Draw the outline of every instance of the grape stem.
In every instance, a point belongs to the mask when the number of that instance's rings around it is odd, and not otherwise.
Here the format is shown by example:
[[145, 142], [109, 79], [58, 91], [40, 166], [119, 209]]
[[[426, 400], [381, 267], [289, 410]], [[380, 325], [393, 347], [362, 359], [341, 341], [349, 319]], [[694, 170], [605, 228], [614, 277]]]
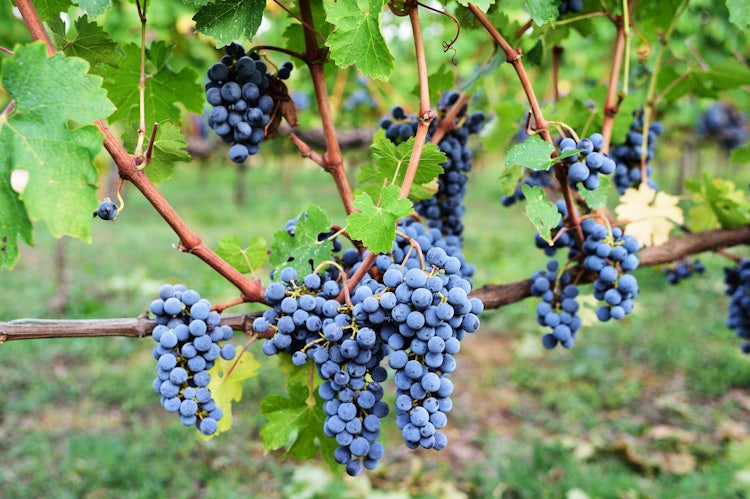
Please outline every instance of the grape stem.
[[[615, 21], [617, 26], [617, 32], [615, 37], [613, 53], [606, 97], [603, 110], [604, 114], [602, 125], [601, 133], [604, 138], [604, 144], [601, 151], [605, 153], [609, 152], [610, 148], [614, 119], [619, 111], [620, 104], [625, 93], [624, 89], [619, 95], [617, 90], [620, 72], [623, 60], [626, 59], [623, 55], [626, 40], [624, 23], [621, 18]], [[627, 72], [623, 71], [623, 77], [626, 83], [628, 78]]]
[[430, 140], [432, 144], [438, 145], [445, 135], [447, 133], [453, 129], [455, 125], [455, 120], [461, 109], [467, 101], [468, 97], [465, 93], [461, 92], [458, 98], [445, 116], [439, 119], [438, 126]]
[[309, 69], [316, 97], [317, 106], [326, 141], [326, 151], [320, 158], [322, 167], [332, 175], [347, 215], [355, 211], [353, 204], [353, 195], [344, 169], [343, 158], [334, 123], [330, 105], [323, 66], [327, 49], [319, 47], [317, 42], [310, 0], [300, 0], [299, 5], [302, 22], [305, 45], [304, 59]]
[[134, 154], [139, 157], [142, 154], [146, 131], [145, 104], [145, 86], [146, 78], [145, 71], [146, 49], [146, 29], [147, 21], [146, 12], [148, 0], [135, 0], [137, 11], [141, 24], [140, 71], [138, 86], [139, 98], [139, 116], [138, 139]]
[[[291, 10], [278, 0], [273, 0], [280, 8], [286, 12], [292, 17], [301, 23], [306, 30], [311, 30], [325, 45], [326, 39], [323, 35], [316, 31], [312, 23], [309, 23], [304, 19], [298, 16]], [[305, 57], [300, 57], [303, 59]]]
[[0, 52], [2, 52], [12, 56], [14, 55], [14, 52], [6, 47], [0, 45]]
[[419, 117], [414, 144], [400, 192], [399, 198], [407, 199], [415, 177], [428, 132], [430, 123], [434, 116], [430, 106], [427, 66], [419, 15], [419, 7], [416, 3], [408, 7], [408, 14], [410, 21], [415, 48], [420, 98]]

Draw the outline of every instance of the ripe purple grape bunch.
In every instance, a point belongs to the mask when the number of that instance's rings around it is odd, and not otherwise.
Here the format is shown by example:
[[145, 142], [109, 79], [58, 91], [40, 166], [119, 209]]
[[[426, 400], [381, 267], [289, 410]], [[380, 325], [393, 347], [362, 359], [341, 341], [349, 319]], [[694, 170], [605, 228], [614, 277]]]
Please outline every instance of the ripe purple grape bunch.
[[599, 320], [604, 321], [611, 319], [621, 319], [633, 310], [633, 299], [638, 296], [639, 290], [636, 278], [630, 273], [638, 267], [639, 263], [637, 252], [640, 246], [638, 242], [633, 236], [625, 235], [619, 227], [609, 228], [592, 218], [582, 220], [581, 227], [586, 238], [582, 246], [582, 251], [585, 256], [583, 265], [586, 269], [597, 273], [597, 277], [594, 283], [594, 297], [605, 303], [597, 309], [597, 316]]
[[568, 178], [571, 184], [582, 183], [587, 190], [594, 190], [598, 188], [600, 183], [599, 173], [606, 175], [615, 172], [616, 164], [609, 156], [600, 151], [604, 144], [604, 137], [598, 133], [594, 133], [588, 138], [581, 139], [577, 142], [570, 138], [563, 139], [560, 143], [561, 154], [577, 149], [579, 153], [564, 158], [563, 162], [568, 165]]
[[265, 128], [272, 120], [277, 104], [274, 98], [272, 80], [287, 80], [293, 67], [290, 62], [285, 62], [278, 70], [276, 75], [269, 74], [266, 62], [261, 61], [257, 53], [246, 54], [244, 49], [240, 44], [232, 43], [225, 48], [226, 55], [218, 62], [209, 67], [207, 74], [209, 80], [205, 85], [207, 101], [212, 107], [208, 115], [208, 125], [226, 142], [232, 144], [229, 151], [229, 158], [236, 163], [243, 163], [248, 156], [258, 153], [260, 143], [266, 138]]
[[161, 395], [161, 404], [167, 411], [176, 413], [184, 426], [194, 426], [206, 436], [216, 433], [218, 421], [223, 417], [223, 410], [216, 403], [209, 388], [211, 377], [209, 371], [220, 357], [229, 361], [236, 356], [236, 348], [230, 343], [220, 344], [232, 338], [232, 327], [219, 324], [221, 316], [215, 311], [211, 311], [210, 301], [201, 298], [197, 292], [182, 285], [163, 285], [159, 291], [159, 298], [150, 303], [150, 311], [154, 314], [157, 325], [151, 334], [157, 343], [152, 354], [157, 361], [156, 371], [157, 375], [153, 383], [154, 392]]
[[253, 330], [268, 337], [262, 348], [266, 355], [284, 353], [291, 355], [292, 363], [300, 367], [312, 361], [322, 382], [318, 389], [325, 415], [323, 432], [338, 443], [333, 457], [353, 476], [376, 466], [384, 451], [379, 439], [381, 421], [391, 410], [383, 398], [387, 369], [381, 364], [388, 356], [388, 365], [395, 371], [397, 424], [407, 446], [440, 449], [445, 447], [447, 439], [441, 430], [446, 426], [453, 387], [448, 375], [456, 369], [455, 355], [464, 336], [477, 330], [483, 306], [479, 299], [469, 297], [471, 268], [462, 257], [457, 236], [443, 236], [441, 230], [408, 219], [398, 222], [399, 233], [390, 253], [378, 255], [373, 266], [374, 277], [368, 275], [353, 289], [345, 302], [336, 301], [343, 288], [343, 280], [363, 264], [363, 256], [354, 248], [344, 251], [338, 263], [341, 272], [310, 273], [300, 277], [292, 267], [283, 268], [278, 274], [279, 281], [266, 287], [265, 301], [272, 307], [254, 321]]
[[743, 259], [734, 267], [725, 269], [725, 294], [730, 296], [728, 310], [727, 327], [736, 331], [737, 336], [743, 340], [741, 347], [743, 353], [750, 354], [750, 259]]
[[545, 334], [542, 338], [543, 347], [550, 349], [554, 348], [559, 344], [566, 348], [573, 348], [577, 333], [581, 326], [581, 320], [577, 313], [580, 307], [576, 298], [579, 293], [578, 285], [573, 284], [569, 273], [565, 270], [561, 269], [557, 260], [553, 259], [548, 261], [546, 270], [536, 272], [532, 277], [531, 295], [543, 298], [537, 307], [537, 320], [539, 324], [550, 328], [552, 332]]

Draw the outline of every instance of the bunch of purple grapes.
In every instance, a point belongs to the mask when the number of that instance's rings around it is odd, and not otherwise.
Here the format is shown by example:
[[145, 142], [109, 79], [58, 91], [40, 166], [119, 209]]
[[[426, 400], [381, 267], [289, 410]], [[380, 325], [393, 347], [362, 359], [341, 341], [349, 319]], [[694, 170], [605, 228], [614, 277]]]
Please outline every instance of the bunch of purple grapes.
[[219, 325], [220, 315], [211, 309], [211, 303], [196, 292], [181, 285], [163, 285], [159, 291], [159, 298], [151, 303], [150, 310], [155, 316], [157, 324], [151, 335], [157, 344], [153, 349], [153, 355], [157, 362], [157, 375], [153, 383], [154, 391], [161, 395], [161, 404], [167, 411], [176, 413], [183, 425], [196, 427], [205, 435], [216, 433], [218, 421], [223, 417], [223, 410], [216, 403], [209, 388], [211, 377], [209, 371], [220, 357], [226, 360], [234, 359], [236, 352], [234, 345], [220, 343], [231, 339], [233, 332], [231, 327]]
[[741, 347], [742, 351], [747, 354], [750, 353], [750, 259], [742, 259], [736, 266], [729, 268], [725, 268], [725, 294], [730, 296], [728, 311], [727, 327], [736, 331], [737, 336], [743, 340]]
[[357, 475], [364, 469], [373, 469], [385, 451], [379, 440], [381, 419], [391, 410], [383, 398], [387, 370], [381, 364], [387, 356], [389, 366], [395, 370], [397, 423], [408, 447], [443, 449], [448, 441], [443, 432], [452, 403], [453, 385], [448, 376], [456, 368], [455, 355], [464, 336], [478, 330], [482, 301], [468, 296], [471, 286], [467, 274], [474, 273], [460, 254], [460, 243], [456, 236], [444, 237], [440, 231], [407, 218], [398, 223], [399, 234], [390, 253], [378, 255], [371, 271], [351, 292], [344, 304], [336, 300], [343, 290], [343, 276], [350, 275], [361, 266], [366, 255], [351, 247], [335, 258], [342, 272], [300, 275], [289, 266], [279, 272], [280, 281], [267, 286], [265, 300], [272, 307], [253, 323], [254, 330], [269, 336], [262, 348], [267, 355], [287, 353], [298, 367], [313, 361], [322, 382], [318, 390], [325, 415], [324, 432], [339, 444], [333, 456], [351, 475]]
[[259, 151], [259, 146], [266, 136], [265, 128], [270, 123], [277, 104], [274, 95], [272, 82], [289, 78], [293, 65], [289, 62], [285, 62], [275, 75], [268, 73], [266, 65], [256, 53], [247, 54], [242, 46], [235, 42], [225, 47], [226, 55], [218, 62], [209, 67], [207, 74], [209, 81], [205, 84], [206, 100], [212, 107], [208, 115], [208, 125], [226, 142], [232, 144], [229, 151], [229, 158], [236, 163], [241, 163]]

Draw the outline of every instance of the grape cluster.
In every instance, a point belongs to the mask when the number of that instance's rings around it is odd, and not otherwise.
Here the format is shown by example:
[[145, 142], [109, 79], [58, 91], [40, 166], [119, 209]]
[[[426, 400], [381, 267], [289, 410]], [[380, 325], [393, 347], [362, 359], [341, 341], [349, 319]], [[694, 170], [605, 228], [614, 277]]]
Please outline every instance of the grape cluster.
[[100, 203], [97, 209], [93, 214], [94, 217], [98, 217], [104, 220], [110, 221], [113, 220], [117, 217], [118, 211], [116, 205], [108, 198], [104, 198]]
[[583, 8], [583, 0], [562, 0], [558, 7], [558, 11], [560, 15], [565, 14], [569, 12], [574, 13], [580, 12]]
[[230, 340], [233, 332], [230, 327], [219, 325], [220, 317], [218, 313], [210, 310], [211, 304], [196, 292], [181, 285], [163, 285], [159, 291], [159, 298], [150, 303], [150, 311], [154, 314], [157, 325], [151, 334], [157, 344], [152, 350], [157, 363], [157, 375], [153, 383], [153, 390], [161, 396], [161, 404], [167, 411], [177, 413], [181, 422], [186, 426], [194, 426], [207, 436], [217, 432], [217, 422], [223, 417], [223, 409], [217, 406], [208, 386], [211, 379], [209, 371], [219, 357], [230, 360], [236, 356], [235, 346], [228, 342], [222, 346], [220, 342]]
[[276, 75], [268, 74], [266, 65], [256, 53], [247, 54], [241, 45], [233, 43], [225, 47], [226, 55], [218, 62], [209, 67], [207, 74], [209, 80], [205, 86], [207, 103], [212, 106], [208, 116], [208, 125], [226, 142], [232, 144], [229, 151], [229, 158], [236, 163], [243, 163], [248, 156], [256, 154], [260, 144], [266, 136], [266, 127], [270, 123], [277, 104], [274, 91], [275, 84], [289, 77], [292, 67], [291, 63], [285, 62], [278, 70]]
[[581, 227], [586, 238], [582, 246], [582, 252], [585, 256], [583, 264], [586, 269], [597, 273], [597, 277], [594, 283], [594, 297], [605, 302], [596, 311], [599, 320], [606, 321], [611, 318], [619, 320], [632, 311], [633, 307], [633, 300], [638, 294], [639, 290], [636, 278], [630, 273], [640, 265], [637, 255], [639, 244], [635, 238], [629, 235], [624, 235], [620, 227], [614, 227], [610, 230], [592, 218], [582, 220]]
[[351, 292], [344, 304], [336, 300], [343, 290], [342, 277], [356, 272], [366, 255], [352, 248], [342, 252], [339, 263], [343, 271], [335, 278], [329, 273], [300, 276], [290, 266], [279, 271], [280, 280], [266, 287], [265, 300], [272, 307], [253, 322], [254, 331], [269, 337], [263, 344], [263, 353], [273, 355], [282, 352], [290, 355], [294, 364], [300, 366], [312, 360], [322, 381], [318, 393], [324, 402], [324, 432], [339, 444], [333, 456], [351, 475], [358, 475], [363, 468], [373, 469], [383, 454], [383, 446], [377, 440], [380, 434], [380, 420], [391, 411], [383, 396], [387, 370], [381, 364], [387, 356], [390, 368], [395, 370], [397, 422], [407, 446], [442, 449], [448, 441], [440, 429], [445, 427], [451, 406], [452, 383], [447, 377], [456, 367], [454, 356], [459, 350], [459, 342], [467, 334], [477, 330], [483, 305], [480, 300], [468, 297], [471, 288], [460, 251], [460, 242], [456, 236], [443, 237], [440, 231], [407, 218], [398, 223], [399, 232], [391, 253], [378, 255], [371, 271]]
[[702, 274], [705, 270], [703, 263], [698, 260], [681, 259], [663, 268], [663, 271], [667, 278], [668, 283], [675, 286], [681, 280], [688, 278], [694, 273]]
[[[643, 122], [642, 113], [636, 112], [634, 121], [631, 125], [624, 142], [612, 148], [609, 155], [616, 163], [614, 182], [618, 191], [621, 195], [630, 187], [637, 187], [642, 182], [641, 161], [641, 155], [643, 140]], [[646, 161], [650, 161], [653, 157], [656, 148], [657, 138], [663, 131], [663, 126], [658, 122], [654, 122], [649, 125], [648, 136], [648, 143]], [[647, 183], [653, 190], [659, 187], [654, 180], [650, 178], [652, 174], [652, 168], [647, 164]]]
[[735, 330], [738, 337], [742, 338], [743, 342], [741, 349], [746, 354], [750, 353], [750, 259], [742, 259], [735, 267], [729, 268], [725, 268], [725, 292], [730, 298], [728, 310], [728, 314], [727, 327]]
[[568, 165], [568, 181], [573, 185], [580, 182], [587, 190], [596, 190], [600, 184], [599, 173], [606, 175], [613, 173], [616, 167], [615, 162], [606, 154], [601, 152], [604, 142], [604, 137], [598, 133], [594, 133], [588, 138], [581, 139], [577, 142], [570, 138], [563, 139], [560, 143], [560, 152], [565, 153], [576, 149], [580, 152], [563, 158], [563, 163]]
[[[618, 227], [609, 228], [592, 218], [584, 218], [581, 222], [581, 228], [584, 238], [583, 244], [579, 244], [572, 230], [563, 230], [563, 222], [567, 217], [567, 207], [561, 199], [555, 204], [562, 217], [558, 227], [552, 231], [554, 244], [550, 244], [536, 233], [536, 246], [553, 258], [559, 249], [568, 248], [567, 257], [569, 261], [582, 263], [583, 270], [595, 272], [597, 276], [594, 282], [594, 298], [604, 302], [596, 311], [598, 320], [621, 319], [632, 311], [634, 298], [639, 294], [637, 279], [630, 273], [640, 265], [637, 254], [640, 245], [634, 237], [627, 235]], [[552, 328], [552, 333], [543, 336], [543, 346], [553, 349], [558, 343], [567, 348], [574, 346], [575, 334], [580, 327], [580, 321], [576, 316], [579, 307], [575, 300], [579, 290], [571, 281], [568, 270], [560, 270], [557, 260], [549, 260], [546, 270], [537, 272], [532, 276], [531, 295], [543, 298], [537, 309], [538, 323]]]
[[717, 141], [723, 149], [728, 150], [738, 147], [746, 142], [748, 138], [748, 121], [745, 115], [735, 107], [729, 104], [723, 103], [716, 103], [700, 116], [697, 127], [697, 133], [701, 137]]
[[[429, 226], [440, 229], [444, 234], [459, 236], [463, 233], [463, 214], [465, 210], [463, 199], [466, 192], [467, 174], [472, 168], [472, 153], [468, 145], [468, 136], [480, 133], [486, 116], [480, 112], [469, 114], [468, 107], [465, 103], [455, 119], [458, 125], [445, 134], [438, 144], [439, 149], [446, 155], [447, 161], [442, 165], [444, 170], [438, 179], [438, 190], [432, 198], [418, 202], [415, 206], [416, 211], [427, 220]], [[379, 124], [385, 131], [387, 138], [397, 144], [416, 135], [418, 120], [415, 115], [407, 115], [401, 106], [395, 106], [391, 111], [392, 118], [383, 118]], [[459, 99], [460, 94], [456, 92], [447, 92], [437, 105], [439, 112], [443, 117]], [[428, 142], [437, 127], [437, 121], [432, 121], [427, 138]]]
[[380, 331], [390, 350], [388, 365], [395, 370], [394, 381], [397, 388], [396, 409], [396, 421], [407, 446], [441, 449], [447, 444], [447, 437], [440, 431], [447, 423], [447, 412], [451, 410], [453, 385], [447, 375], [455, 370], [456, 363], [453, 357], [460, 349], [460, 342], [466, 334], [475, 332], [479, 326], [478, 314], [484, 309], [480, 300], [468, 298], [471, 285], [459, 275], [460, 263], [456, 257], [450, 257], [442, 248], [431, 248], [424, 257], [431, 269], [413, 268], [406, 270], [394, 264], [383, 275], [383, 291], [378, 292], [380, 307], [389, 320]]
[[577, 315], [580, 306], [576, 298], [579, 293], [578, 287], [571, 283], [570, 274], [559, 267], [559, 263], [552, 259], [547, 262], [546, 270], [539, 271], [532, 275], [531, 295], [542, 298], [542, 302], [537, 306], [537, 320], [540, 325], [548, 327], [553, 331], [542, 336], [542, 343], [545, 348], [551, 349], [560, 344], [565, 348], [570, 348], [574, 345], [577, 333], [581, 326], [581, 319]]

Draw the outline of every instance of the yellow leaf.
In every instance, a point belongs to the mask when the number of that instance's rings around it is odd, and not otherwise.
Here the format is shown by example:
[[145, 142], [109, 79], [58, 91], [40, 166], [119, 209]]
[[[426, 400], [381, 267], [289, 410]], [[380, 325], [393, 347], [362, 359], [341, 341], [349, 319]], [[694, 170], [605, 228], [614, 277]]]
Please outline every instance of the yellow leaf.
[[223, 411], [223, 416], [218, 422], [217, 431], [211, 436], [201, 435], [206, 441], [231, 428], [233, 419], [231, 410], [232, 402], [240, 402], [242, 395], [242, 382], [258, 375], [261, 365], [248, 350], [243, 352], [240, 348], [237, 358], [230, 360], [225, 360], [220, 357], [210, 371], [211, 380], [208, 386], [216, 403]]
[[658, 192], [646, 185], [642, 184], [639, 189], [629, 188], [621, 198], [621, 204], [615, 208], [618, 219], [625, 224], [625, 231], [636, 238], [640, 243], [642, 247], [649, 246], [656, 246], [666, 243], [674, 226], [685, 223], [682, 210], [678, 205], [679, 199], [663, 192]]

